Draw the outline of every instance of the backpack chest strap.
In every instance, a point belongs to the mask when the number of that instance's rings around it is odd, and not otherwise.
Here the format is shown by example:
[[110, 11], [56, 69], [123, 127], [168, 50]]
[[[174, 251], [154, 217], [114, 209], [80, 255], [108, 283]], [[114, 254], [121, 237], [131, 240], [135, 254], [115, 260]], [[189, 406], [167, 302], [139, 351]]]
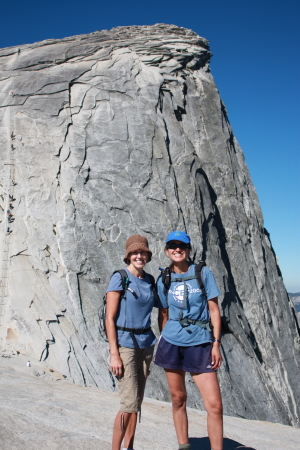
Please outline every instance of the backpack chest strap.
[[194, 279], [196, 279], [196, 278], [195, 274], [194, 276], [182, 277], [176, 277], [171, 279], [171, 282], [182, 282]]

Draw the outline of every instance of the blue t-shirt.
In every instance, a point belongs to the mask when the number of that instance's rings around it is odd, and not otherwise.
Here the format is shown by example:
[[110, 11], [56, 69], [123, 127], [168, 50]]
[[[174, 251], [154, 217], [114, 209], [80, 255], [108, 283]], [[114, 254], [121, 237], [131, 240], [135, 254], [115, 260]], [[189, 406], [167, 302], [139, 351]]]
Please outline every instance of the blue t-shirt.
[[[145, 277], [142, 279], [135, 276], [127, 269], [125, 269], [129, 278], [129, 288], [133, 290], [137, 296], [136, 298], [133, 293], [126, 289], [126, 295], [121, 299], [116, 317], [116, 325], [122, 327], [138, 329], [145, 329], [151, 327], [151, 313], [154, 306], [161, 308], [164, 306], [159, 302], [155, 302], [153, 291], [149, 275], [145, 272]], [[147, 348], [155, 344], [156, 338], [151, 329], [147, 332], [142, 334], [134, 334], [139, 348]], [[129, 348], [134, 348], [133, 340], [128, 331], [117, 330], [118, 345]], [[111, 278], [108, 288], [106, 292], [122, 290], [122, 278], [119, 273], [115, 273]]]
[[[172, 282], [168, 294], [168, 300], [165, 296], [161, 275], [157, 281], [158, 294], [164, 308], [169, 307], [169, 319], [162, 332], [164, 339], [170, 343], [180, 346], [189, 346], [212, 342], [212, 333], [204, 328], [191, 324], [188, 325], [189, 331], [179, 323], [178, 318], [181, 311], [183, 313], [182, 318], [186, 317], [204, 322], [209, 320], [210, 316], [208, 308], [207, 301], [221, 294], [216, 284], [213, 274], [209, 268], [205, 266], [202, 271], [203, 282], [207, 293], [207, 300], [203, 295], [196, 279], [189, 280], [185, 282], [187, 287], [187, 307], [183, 309], [183, 304], [184, 282]], [[170, 278], [186, 277], [195, 275], [195, 264], [192, 264], [187, 272], [181, 275], [172, 273]]]

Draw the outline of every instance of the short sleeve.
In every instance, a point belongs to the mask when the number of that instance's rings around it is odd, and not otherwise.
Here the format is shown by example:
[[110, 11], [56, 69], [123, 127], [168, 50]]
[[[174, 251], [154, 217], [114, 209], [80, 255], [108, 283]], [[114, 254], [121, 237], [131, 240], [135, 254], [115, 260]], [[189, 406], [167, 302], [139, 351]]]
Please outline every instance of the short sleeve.
[[159, 307], [164, 308], [168, 308], [168, 304], [166, 295], [164, 291], [164, 286], [163, 284], [161, 275], [160, 275], [157, 280], [157, 292], [162, 306]]
[[203, 269], [203, 280], [207, 295], [207, 300], [220, 296], [220, 292], [217, 285], [213, 274], [211, 270], [206, 266]]
[[113, 291], [121, 291], [123, 290], [122, 285], [122, 278], [120, 273], [118, 272], [117, 272], [113, 274], [110, 280], [106, 293]]

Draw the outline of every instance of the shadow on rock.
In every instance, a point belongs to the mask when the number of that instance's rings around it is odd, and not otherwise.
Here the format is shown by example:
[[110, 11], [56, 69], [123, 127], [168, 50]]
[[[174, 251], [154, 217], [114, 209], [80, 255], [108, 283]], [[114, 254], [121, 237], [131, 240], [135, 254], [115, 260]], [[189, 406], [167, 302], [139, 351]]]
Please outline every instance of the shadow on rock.
[[[206, 437], [202, 438], [189, 438], [189, 441], [191, 445], [191, 450], [210, 450], [210, 446], [209, 439]], [[224, 450], [256, 450], [256, 449], [252, 447], [246, 446], [234, 440], [226, 438], [224, 438]]]

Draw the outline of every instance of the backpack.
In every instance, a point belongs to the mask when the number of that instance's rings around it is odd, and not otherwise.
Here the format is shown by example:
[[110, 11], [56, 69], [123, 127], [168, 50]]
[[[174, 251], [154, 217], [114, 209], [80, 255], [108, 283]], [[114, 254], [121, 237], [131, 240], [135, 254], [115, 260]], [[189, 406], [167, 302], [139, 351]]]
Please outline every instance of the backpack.
[[[103, 301], [100, 307], [98, 312], [99, 322], [99, 331], [102, 336], [107, 342], [106, 323], [106, 293], [103, 297]], [[125, 269], [119, 269], [121, 270], [114, 271], [111, 277], [116, 273], [119, 273], [121, 276], [122, 290], [121, 295], [121, 299], [126, 297], [126, 291], [129, 290], [134, 296], [135, 298], [139, 297], [137, 295], [129, 286], [130, 281], [127, 273]], [[133, 334], [141, 334], [149, 331], [151, 328], [143, 329], [134, 329], [116, 326], [116, 330], [129, 331], [133, 340], [134, 346], [138, 348], [136, 340]], [[151, 283], [155, 301], [156, 304], [159, 300], [157, 292], [156, 285], [154, 277], [150, 274], [148, 274]]]
[[199, 261], [195, 267], [195, 276], [187, 277], [177, 277], [171, 281], [171, 271], [170, 267], [166, 267], [165, 269], [159, 268], [159, 270], [161, 270], [162, 281], [164, 286], [164, 292], [166, 295], [169, 289], [170, 289], [171, 283], [171, 282], [188, 280], [196, 278], [198, 285], [206, 299], [207, 299], [207, 295], [203, 281], [202, 273], [203, 269], [206, 265], [205, 261]]
[[[164, 270], [160, 268], [161, 272], [162, 282], [164, 286], [164, 291], [166, 298], [172, 282], [184, 282], [184, 295], [183, 308], [187, 308], [186, 298], [187, 300], [187, 288], [185, 282], [189, 280], [196, 279], [199, 287], [202, 293], [207, 300], [207, 295], [203, 280], [202, 272], [204, 267], [206, 265], [205, 261], [199, 261], [195, 267], [195, 275], [186, 277], [181, 277], [179, 273], [175, 278], [172, 278], [171, 273], [172, 273], [170, 267], [166, 267]], [[182, 326], [186, 328], [187, 331], [191, 331], [188, 327], [189, 324], [193, 324], [203, 328], [209, 331], [211, 331], [210, 321], [198, 321], [194, 319], [186, 318], [188, 317], [183, 318], [183, 313], [181, 310], [178, 317], [178, 320]]]

